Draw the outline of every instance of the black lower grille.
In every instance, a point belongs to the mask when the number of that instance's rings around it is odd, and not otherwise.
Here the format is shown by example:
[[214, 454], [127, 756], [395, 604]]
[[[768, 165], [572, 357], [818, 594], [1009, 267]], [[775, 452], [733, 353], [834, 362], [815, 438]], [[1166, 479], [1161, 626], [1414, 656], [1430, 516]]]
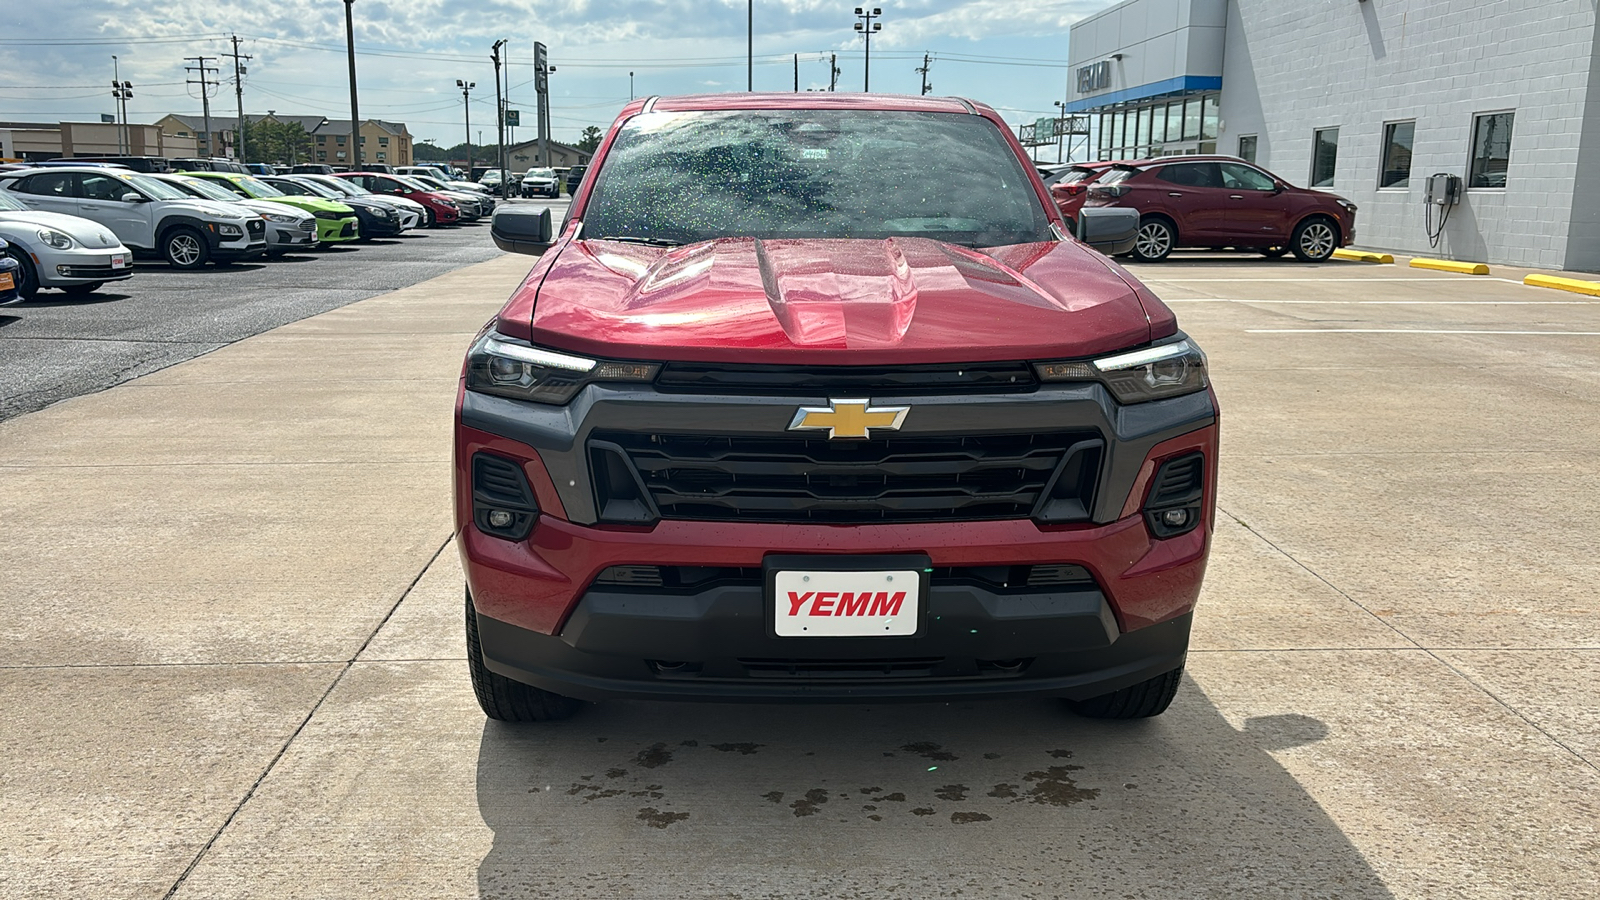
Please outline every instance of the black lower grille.
[[260, 219], [249, 219], [246, 224], [249, 234], [253, 236], [262, 236], [265, 232], [265, 221]]
[[922, 658], [844, 659], [738, 659], [750, 678], [834, 678], [849, 679], [872, 678], [906, 678], [929, 677], [944, 661], [944, 657], [926, 657]]
[[[1031, 516], [1069, 449], [1097, 436], [1081, 432], [944, 436], [905, 435], [864, 440], [830, 440], [819, 438], [596, 433], [593, 439], [615, 445], [627, 455], [663, 519], [865, 523], [885, 521], [937, 521], [1022, 518]], [[1082, 508], [1089, 508], [1095, 478], [1082, 480]], [[1080, 490], [1058, 479], [1052, 498], [1064, 490]]]

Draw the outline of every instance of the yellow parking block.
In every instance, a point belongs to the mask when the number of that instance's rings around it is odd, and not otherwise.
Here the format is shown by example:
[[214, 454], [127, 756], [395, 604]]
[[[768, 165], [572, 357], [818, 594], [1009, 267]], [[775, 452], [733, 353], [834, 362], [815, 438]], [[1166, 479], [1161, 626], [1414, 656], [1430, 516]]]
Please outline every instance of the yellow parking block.
[[1339, 259], [1362, 262], [1386, 264], [1394, 263], [1394, 257], [1390, 254], [1341, 248], [1333, 251], [1333, 257]]
[[1549, 288], [1592, 296], [1600, 296], [1600, 282], [1590, 281], [1538, 274], [1529, 274], [1523, 281], [1524, 285]]
[[1490, 271], [1489, 266], [1485, 264], [1426, 258], [1414, 258], [1410, 260], [1410, 267], [1444, 271], [1472, 275], [1488, 275]]

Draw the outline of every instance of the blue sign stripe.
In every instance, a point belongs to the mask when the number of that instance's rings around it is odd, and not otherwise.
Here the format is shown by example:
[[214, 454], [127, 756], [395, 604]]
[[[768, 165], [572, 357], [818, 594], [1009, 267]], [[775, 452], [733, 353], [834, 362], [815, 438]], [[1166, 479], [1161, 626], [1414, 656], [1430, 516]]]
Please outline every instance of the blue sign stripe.
[[1201, 76], [1185, 75], [1070, 102], [1064, 108], [1065, 112], [1071, 113], [1094, 109], [1115, 104], [1141, 100], [1164, 95], [1221, 90], [1222, 76]]

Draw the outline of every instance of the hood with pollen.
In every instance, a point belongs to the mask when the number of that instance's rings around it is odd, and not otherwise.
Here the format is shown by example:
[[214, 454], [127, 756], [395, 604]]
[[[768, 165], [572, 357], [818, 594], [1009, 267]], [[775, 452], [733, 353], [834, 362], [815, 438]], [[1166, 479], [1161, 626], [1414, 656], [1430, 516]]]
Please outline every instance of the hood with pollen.
[[[1135, 289], [1094, 253], [1071, 241], [1021, 244], [977, 250], [923, 238], [768, 240], [731, 238], [667, 248], [604, 240], [571, 241], [562, 247], [542, 280], [530, 279], [502, 313], [501, 330], [545, 346], [609, 358], [785, 364], [857, 365], [1038, 359], [1088, 356], [1124, 349], [1151, 340], [1151, 321]], [[531, 321], [508, 321], [532, 306]]]

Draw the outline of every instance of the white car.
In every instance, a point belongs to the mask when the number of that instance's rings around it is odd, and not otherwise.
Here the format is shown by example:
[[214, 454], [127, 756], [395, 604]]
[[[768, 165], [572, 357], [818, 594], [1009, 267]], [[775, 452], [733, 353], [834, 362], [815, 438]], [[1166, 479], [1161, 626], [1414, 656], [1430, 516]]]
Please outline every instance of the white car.
[[[470, 218], [484, 217], [491, 214], [495, 205], [495, 200], [479, 186], [459, 182], [443, 182], [428, 176], [409, 176], [411, 180], [420, 184], [422, 189], [442, 194], [457, 202], [463, 214], [463, 221]], [[474, 189], [468, 190], [459, 186], [465, 184]]]
[[10, 245], [6, 253], [20, 263], [17, 287], [23, 298], [30, 299], [42, 288], [55, 288], [72, 295], [89, 294], [108, 282], [125, 280], [133, 274], [132, 253], [108, 228], [79, 216], [32, 210], [10, 195], [0, 191], [0, 239]]
[[194, 198], [176, 187], [144, 174], [115, 168], [64, 166], [0, 172], [0, 189], [34, 210], [82, 216], [108, 228], [123, 244], [137, 253], [163, 257], [173, 268], [196, 269], [210, 261], [227, 262], [258, 255], [266, 250], [266, 221], [234, 204]]
[[319, 243], [316, 217], [313, 213], [280, 203], [243, 198], [212, 180], [177, 174], [162, 174], [152, 176], [173, 185], [198, 198], [236, 204], [262, 217], [267, 222], [267, 256], [281, 256], [294, 249], [315, 249]]
[[368, 190], [351, 180], [322, 175], [291, 176], [291, 180], [311, 182], [346, 198], [355, 198], [384, 203], [397, 211], [401, 217], [401, 226], [404, 231], [420, 227], [427, 221], [427, 209], [420, 203], [398, 195], [380, 195]]
[[551, 198], [559, 198], [560, 190], [560, 181], [554, 170], [550, 168], [535, 168], [527, 170], [521, 181], [521, 197], [545, 196]]

